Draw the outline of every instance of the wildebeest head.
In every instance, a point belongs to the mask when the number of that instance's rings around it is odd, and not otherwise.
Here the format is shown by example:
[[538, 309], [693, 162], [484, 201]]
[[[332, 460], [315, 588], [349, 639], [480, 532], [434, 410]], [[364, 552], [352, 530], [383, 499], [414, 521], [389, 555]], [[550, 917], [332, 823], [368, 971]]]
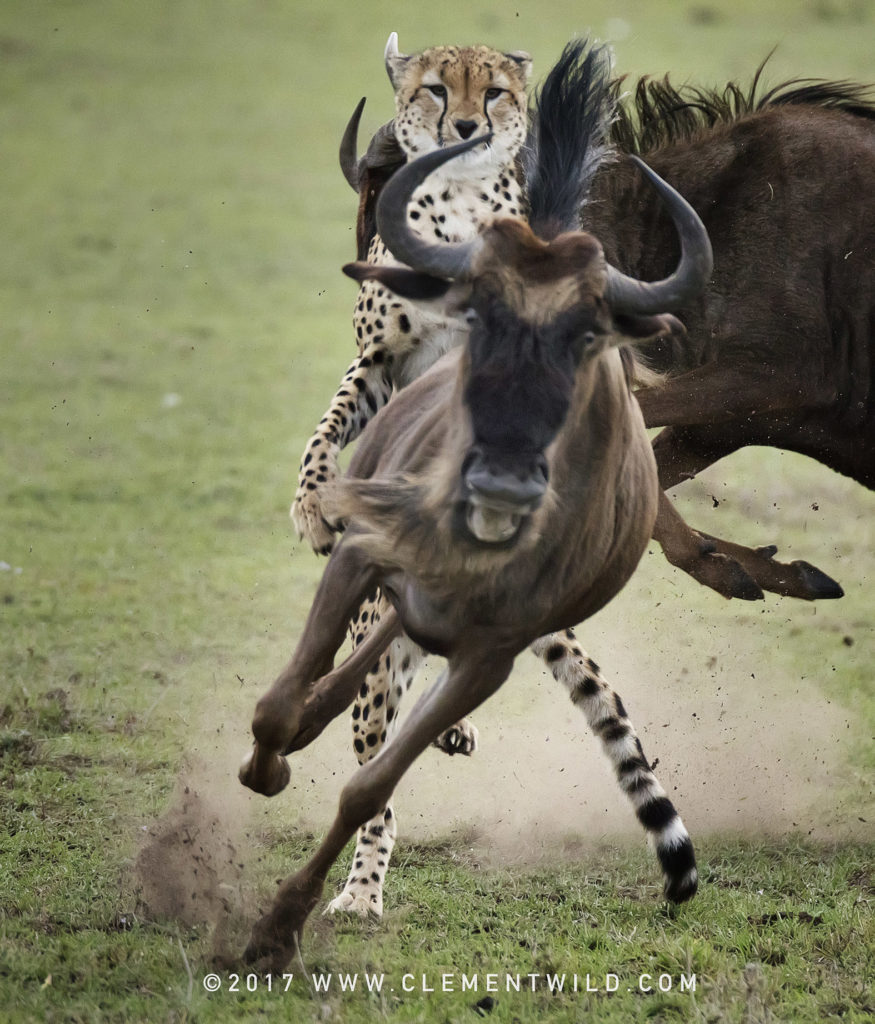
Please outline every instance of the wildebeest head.
[[376, 280], [404, 298], [441, 303], [465, 314], [470, 326], [462, 397], [470, 420], [470, 443], [462, 456], [460, 475], [460, 519], [471, 538], [485, 544], [510, 543], [546, 493], [549, 475], [547, 450], [565, 422], [580, 376], [608, 347], [681, 329], [667, 311], [679, 307], [702, 288], [711, 273], [711, 250], [703, 224], [689, 205], [641, 161], [637, 161], [667, 205], [681, 238], [682, 255], [676, 271], [663, 281], [647, 284], [627, 277], [606, 263], [600, 243], [584, 231], [567, 231], [549, 240], [538, 238], [527, 224], [513, 219], [497, 220], [470, 243], [427, 244], [409, 228], [406, 212], [412, 193], [434, 168], [483, 141], [485, 137], [421, 157], [398, 171], [383, 190], [377, 212], [379, 231], [389, 250], [406, 266], [351, 264], [343, 269], [357, 280]]

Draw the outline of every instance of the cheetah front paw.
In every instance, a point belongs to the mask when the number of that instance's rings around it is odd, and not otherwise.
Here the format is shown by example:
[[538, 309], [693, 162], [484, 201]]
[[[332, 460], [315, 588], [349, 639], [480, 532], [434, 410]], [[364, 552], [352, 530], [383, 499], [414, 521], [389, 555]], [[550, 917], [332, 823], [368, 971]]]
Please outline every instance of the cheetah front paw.
[[443, 733], [434, 741], [433, 745], [450, 755], [459, 754], [469, 756], [477, 750], [479, 743], [479, 733], [475, 725], [469, 719], [462, 719]]
[[299, 536], [309, 544], [316, 553], [327, 555], [332, 551], [335, 543], [335, 527], [325, 519], [322, 509], [321, 497], [318, 490], [299, 489], [290, 510], [290, 514]]
[[[352, 914], [364, 919], [374, 917], [378, 919], [382, 918], [382, 901], [380, 896], [376, 894], [358, 894], [345, 888], [341, 893], [328, 904], [323, 912], [323, 916], [331, 916], [337, 914]], [[376, 896], [376, 900], [372, 900], [372, 896]]]

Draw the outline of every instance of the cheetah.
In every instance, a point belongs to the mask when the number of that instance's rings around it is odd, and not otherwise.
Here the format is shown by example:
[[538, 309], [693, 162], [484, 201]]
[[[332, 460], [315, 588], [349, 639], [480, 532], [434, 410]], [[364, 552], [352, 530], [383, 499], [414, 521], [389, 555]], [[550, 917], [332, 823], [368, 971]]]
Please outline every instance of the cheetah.
[[[532, 59], [523, 51], [505, 54], [484, 46], [438, 46], [408, 57], [399, 53], [396, 33], [391, 34], [385, 50], [386, 68], [395, 91], [394, 136], [405, 159], [491, 131], [493, 142], [450, 164], [415, 193], [408, 214], [418, 234], [432, 242], [458, 242], [473, 239], [482, 225], [497, 217], [521, 217], [524, 213], [522, 190], [515, 161], [527, 133], [527, 82]], [[325, 415], [304, 450], [291, 516], [300, 535], [318, 552], [326, 554], [332, 549], [336, 527], [328, 521], [321, 503], [326, 484], [338, 475], [338, 452], [357, 437], [369, 419], [389, 400], [393, 389], [407, 385], [452, 347], [462, 344], [468, 333], [462, 310], [454, 318], [405, 302], [375, 282], [365, 282], [360, 289], [352, 320], [359, 349]], [[376, 234], [367, 251], [368, 262], [383, 264], [393, 261], [391, 255]]]
[[[526, 52], [502, 53], [485, 46], [437, 46], [408, 57], [398, 52], [396, 33], [391, 34], [384, 53], [386, 68], [395, 92], [396, 118], [381, 131], [381, 145], [404, 160], [492, 131], [492, 142], [445, 166], [414, 193], [408, 214], [414, 230], [429, 242], [467, 242], [496, 217], [525, 217], [525, 202], [517, 156], [528, 132], [526, 87], [532, 60]], [[391, 395], [427, 370], [442, 354], [467, 339], [468, 326], [462, 309], [455, 317], [404, 301], [376, 282], [365, 281], [359, 290], [353, 321], [359, 349], [330, 406], [304, 450], [291, 516], [299, 533], [320, 554], [330, 553], [338, 527], [323, 511], [322, 498], [338, 471], [338, 453], [355, 438]], [[393, 733], [401, 701], [426, 655], [408, 637], [395, 639], [363, 682], [352, 712], [353, 748], [360, 765], [376, 756]], [[577, 641], [572, 630], [540, 639], [531, 648], [586, 714], [590, 727], [599, 735], [600, 723], [624, 719], [634, 751], [601, 737], [619, 775], [623, 761], [638, 755], [637, 739], [619, 700]], [[382, 917], [383, 885], [398, 831], [392, 804], [359, 829], [352, 867], [342, 892], [328, 904], [325, 913], [347, 912]], [[449, 754], [472, 754], [480, 738], [474, 724], [464, 719], [435, 740], [435, 746]], [[354, 648], [363, 643], [388, 606], [379, 592], [364, 603], [349, 627]], [[363, 235], [368, 262], [383, 264], [394, 261], [378, 235]], [[650, 772], [641, 787], [658, 796], [663, 792]], [[361, 246], [363, 215], [360, 211], [359, 234]]]

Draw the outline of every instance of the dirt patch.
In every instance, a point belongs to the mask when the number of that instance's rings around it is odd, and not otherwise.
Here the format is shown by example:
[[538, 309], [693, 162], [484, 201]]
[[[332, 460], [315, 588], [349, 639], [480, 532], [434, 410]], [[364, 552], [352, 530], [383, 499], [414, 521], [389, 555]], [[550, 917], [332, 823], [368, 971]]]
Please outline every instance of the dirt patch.
[[138, 900], [137, 914], [149, 920], [173, 920], [188, 926], [217, 923], [238, 911], [242, 904], [242, 883], [245, 861], [242, 849], [244, 819], [236, 813], [239, 809], [208, 794], [190, 773], [189, 778], [180, 782], [174, 799], [166, 813], [152, 825], [144, 826], [144, 840], [133, 867], [135, 888]]

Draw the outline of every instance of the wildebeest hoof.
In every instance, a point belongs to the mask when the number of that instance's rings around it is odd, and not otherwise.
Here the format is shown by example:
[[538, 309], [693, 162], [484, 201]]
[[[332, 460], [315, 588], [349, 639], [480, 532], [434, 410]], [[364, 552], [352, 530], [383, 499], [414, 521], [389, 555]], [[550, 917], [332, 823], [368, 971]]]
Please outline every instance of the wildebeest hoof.
[[266, 796], [271, 797], [282, 791], [290, 782], [291, 772], [287, 760], [279, 754], [261, 754], [256, 761], [254, 747], [241, 764], [238, 774], [241, 783], [256, 792]]
[[249, 942], [243, 954], [242, 961], [255, 973], [264, 975], [275, 974], [281, 974], [290, 961], [295, 951], [294, 945], [288, 946], [270, 939], [264, 934], [259, 933], [259, 926], [262, 922], [258, 922], [254, 928]]
[[463, 719], [438, 736], [433, 745], [449, 755], [460, 754], [469, 756], [477, 750], [479, 745], [479, 732], [471, 721]]
[[791, 563], [805, 592], [805, 596], [812, 600], [819, 599], [837, 599], [844, 596], [844, 592], [841, 586], [833, 579], [809, 563], [798, 560]]
[[249, 942], [243, 954], [243, 960], [261, 972], [281, 973], [299, 946], [299, 939], [305, 922], [321, 895], [322, 884], [304, 870], [283, 882], [271, 910], [257, 921], [253, 928]]

